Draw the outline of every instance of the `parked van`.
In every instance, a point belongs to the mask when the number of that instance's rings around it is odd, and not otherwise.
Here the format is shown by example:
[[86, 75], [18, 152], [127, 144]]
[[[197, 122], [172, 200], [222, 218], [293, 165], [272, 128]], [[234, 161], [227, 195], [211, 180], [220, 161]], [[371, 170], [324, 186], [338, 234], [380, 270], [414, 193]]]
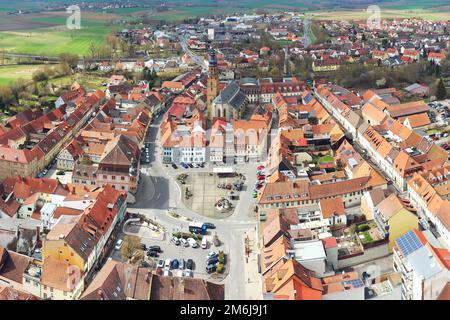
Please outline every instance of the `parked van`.
[[196, 240], [192, 238], [188, 238], [187, 241], [192, 248], [194, 248], [198, 247], [198, 244]]
[[208, 242], [206, 238], [204, 236], [201, 243], [202, 250], [203, 249], [207, 249], [208, 245]]

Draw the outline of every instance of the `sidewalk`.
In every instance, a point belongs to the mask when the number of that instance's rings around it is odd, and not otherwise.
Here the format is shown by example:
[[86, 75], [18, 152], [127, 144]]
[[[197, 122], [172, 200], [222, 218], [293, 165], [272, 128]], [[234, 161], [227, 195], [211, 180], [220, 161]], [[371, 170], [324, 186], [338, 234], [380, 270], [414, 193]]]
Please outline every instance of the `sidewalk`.
[[244, 248], [244, 256], [245, 292], [245, 299], [250, 300], [262, 300], [262, 285], [261, 276], [258, 271], [258, 252], [256, 234], [256, 230], [252, 230], [246, 233], [246, 237], [248, 236], [249, 241], [248, 242], [250, 250], [250, 253], [248, 257], [245, 251], [245, 245]]

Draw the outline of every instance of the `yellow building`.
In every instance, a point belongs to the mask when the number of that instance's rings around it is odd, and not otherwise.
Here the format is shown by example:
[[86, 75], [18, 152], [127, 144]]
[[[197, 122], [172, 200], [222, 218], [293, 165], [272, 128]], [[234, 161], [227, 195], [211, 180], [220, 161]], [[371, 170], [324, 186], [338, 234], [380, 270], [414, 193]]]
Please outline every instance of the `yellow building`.
[[313, 71], [316, 72], [322, 72], [335, 71], [339, 68], [340, 64], [339, 61], [332, 59], [330, 60], [317, 60], [313, 61], [312, 66]]
[[84, 274], [88, 271], [92, 265], [95, 259], [95, 249], [96, 239], [85, 230], [81, 228], [79, 224], [75, 222], [64, 224], [60, 223], [56, 224], [53, 228], [47, 235], [43, 242], [42, 251], [42, 257], [45, 259], [50, 257], [57, 260], [69, 263], [70, 265], [77, 266]]
[[418, 228], [418, 218], [409, 204], [403, 200], [398, 198], [396, 194], [392, 194], [383, 200], [375, 207], [374, 218], [378, 226], [385, 234], [389, 239], [389, 252], [393, 253], [393, 248], [397, 239], [409, 231]]

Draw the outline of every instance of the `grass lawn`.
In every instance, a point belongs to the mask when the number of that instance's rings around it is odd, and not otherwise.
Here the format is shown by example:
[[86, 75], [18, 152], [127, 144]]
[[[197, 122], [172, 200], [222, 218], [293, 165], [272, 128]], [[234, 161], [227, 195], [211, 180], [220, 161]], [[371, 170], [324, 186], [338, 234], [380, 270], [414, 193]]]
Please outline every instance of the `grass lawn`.
[[30, 80], [33, 74], [36, 70], [41, 69], [43, 65], [12, 65], [10, 66], [0, 66], [0, 85], [7, 85], [13, 83], [19, 79]]
[[106, 82], [108, 79], [99, 75], [85, 74], [74, 74], [76, 75], [67, 76], [50, 80], [48, 81], [51, 83], [58, 86], [69, 86], [76, 82], [88, 89], [97, 90], [103, 90], [106, 88], [102, 86], [102, 83]]
[[361, 239], [363, 243], [368, 243], [373, 242], [373, 238], [370, 235], [368, 231], [365, 231], [360, 234], [361, 235], [363, 235], [363, 238]]
[[323, 156], [318, 158], [317, 161], [319, 164], [326, 163], [334, 162], [334, 158], [332, 156], [326, 155], [328, 156]]
[[438, 133], [442, 133], [442, 130], [438, 129], [430, 129], [432, 130], [428, 130], [427, 133], [429, 135], [437, 134]]

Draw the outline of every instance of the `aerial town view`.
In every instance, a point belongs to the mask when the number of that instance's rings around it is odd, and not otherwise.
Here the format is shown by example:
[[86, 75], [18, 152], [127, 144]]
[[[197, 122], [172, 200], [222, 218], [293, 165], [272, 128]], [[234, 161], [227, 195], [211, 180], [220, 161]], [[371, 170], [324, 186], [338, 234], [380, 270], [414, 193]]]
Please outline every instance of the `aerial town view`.
[[[278, 0], [134, 0], [0, 0], [0, 300], [161, 300], [184, 301], [176, 314], [214, 318], [218, 313], [259, 318], [281, 300], [450, 300], [450, 2], [446, 0]], [[185, 300], [242, 300], [245, 305], [219, 309], [190, 306]]]

